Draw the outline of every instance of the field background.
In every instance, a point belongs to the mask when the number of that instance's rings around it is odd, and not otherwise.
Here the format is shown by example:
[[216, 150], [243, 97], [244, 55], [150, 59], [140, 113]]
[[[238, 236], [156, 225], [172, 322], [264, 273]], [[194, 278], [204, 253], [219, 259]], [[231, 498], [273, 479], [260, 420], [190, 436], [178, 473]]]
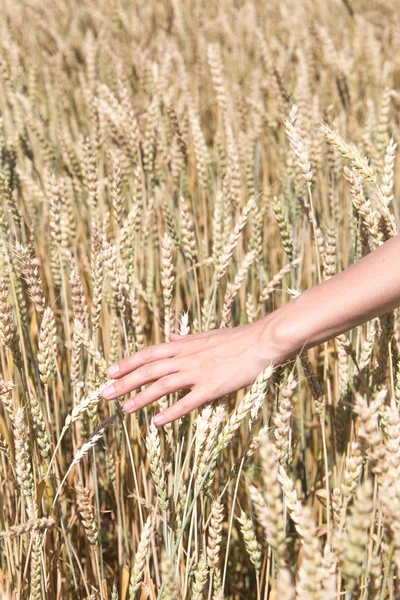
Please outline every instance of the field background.
[[[107, 365], [146, 346], [168, 340], [169, 332], [192, 333], [253, 322], [318, 282], [333, 276], [396, 234], [399, 217], [397, 152], [400, 98], [400, 12], [395, 0], [262, 0], [74, 1], [0, 0], [0, 589], [3, 599], [261, 599], [400, 599], [400, 368], [398, 312], [387, 314], [260, 376], [253, 386], [216, 402], [162, 429], [150, 425], [155, 405], [128, 418], [118, 402], [108, 403], [99, 396]], [[159, 402], [163, 407], [177, 400], [175, 393]]]

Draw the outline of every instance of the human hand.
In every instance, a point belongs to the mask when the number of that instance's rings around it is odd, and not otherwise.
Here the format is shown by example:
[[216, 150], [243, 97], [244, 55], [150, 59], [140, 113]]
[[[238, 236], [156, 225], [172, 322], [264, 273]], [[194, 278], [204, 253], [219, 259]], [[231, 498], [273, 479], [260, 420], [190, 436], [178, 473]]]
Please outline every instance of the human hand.
[[171, 342], [147, 347], [113, 365], [107, 373], [117, 381], [103, 390], [103, 396], [107, 399], [114, 399], [152, 382], [154, 383], [124, 403], [124, 411], [131, 413], [169, 394], [185, 389], [191, 390], [187, 395], [154, 418], [155, 425], [167, 424], [208, 402], [240, 389], [253, 382], [270, 363], [277, 365], [300, 352], [324, 342], [360, 324], [394, 309], [400, 305], [400, 279], [399, 270], [393, 267], [397, 264], [400, 247], [400, 235], [397, 235], [344, 271], [305, 292], [258, 321], [230, 329], [219, 329], [199, 334], [185, 336], [171, 335]]
[[271, 343], [268, 349], [265, 345], [265, 323], [258, 321], [247, 325], [226, 329], [218, 329], [198, 334], [183, 336], [171, 334], [169, 343], [164, 343], [147, 347], [123, 359], [108, 369], [108, 374], [117, 381], [103, 390], [103, 397], [110, 401], [139, 388], [145, 384], [153, 382], [152, 385], [141, 391], [124, 403], [123, 408], [129, 414], [152, 403], [166, 395], [186, 389], [190, 390], [187, 395], [165, 410], [154, 417], [154, 423], [158, 425], [170, 423], [202, 405], [242, 388], [253, 382], [270, 363], [277, 364], [285, 357], [274, 351]]

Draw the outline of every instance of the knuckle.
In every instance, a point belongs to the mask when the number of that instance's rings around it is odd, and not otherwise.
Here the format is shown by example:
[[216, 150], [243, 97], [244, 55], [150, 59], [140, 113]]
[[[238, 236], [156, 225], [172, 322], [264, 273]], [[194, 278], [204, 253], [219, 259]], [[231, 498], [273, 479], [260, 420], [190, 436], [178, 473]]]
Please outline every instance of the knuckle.
[[147, 346], [142, 350], [143, 354], [143, 359], [146, 361], [151, 361], [153, 356], [153, 349], [151, 346]]
[[172, 387], [172, 382], [170, 377], [164, 377], [159, 380], [159, 385], [160, 389], [164, 392], [168, 392]]
[[146, 404], [146, 394], [143, 392], [139, 392], [141, 393], [136, 394], [134, 398], [135, 408], [136, 409], [138, 409], [144, 407]]
[[193, 334], [188, 334], [184, 335], [180, 335], [179, 337], [179, 341], [183, 341], [182, 342], [193, 339]]
[[137, 365], [137, 355], [133, 354], [129, 356], [123, 359], [122, 358], [121, 364], [122, 362], [122, 367], [126, 370], [130, 370], [136, 367]]
[[125, 379], [121, 379], [115, 383], [115, 388], [116, 394], [121, 395], [122, 395], [125, 393], [126, 387], [126, 381]]
[[154, 370], [152, 365], [150, 364], [146, 364], [142, 369], [143, 374], [146, 379], [151, 379], [152, 375], [153, 377]]
[[191, 402], [185, 398], [183, 398], [173, 407], [177, 410], [174, 411], [178, 414], [184, 414], [189, 410], [191, 406]]

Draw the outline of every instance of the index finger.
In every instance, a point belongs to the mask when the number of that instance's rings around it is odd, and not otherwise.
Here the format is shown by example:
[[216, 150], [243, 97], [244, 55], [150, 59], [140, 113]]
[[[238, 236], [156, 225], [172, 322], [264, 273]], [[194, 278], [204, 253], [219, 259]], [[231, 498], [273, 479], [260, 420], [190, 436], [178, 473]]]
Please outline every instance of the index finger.
[[148, 363], [161, 359], [174, 357], [178, 351], [176, 344], [168, 343], [162, 343], [160, 344], [148, 346], [129, 356], [122, 359], [108, 368], [107, 372], [110, 377], [117, 379]]

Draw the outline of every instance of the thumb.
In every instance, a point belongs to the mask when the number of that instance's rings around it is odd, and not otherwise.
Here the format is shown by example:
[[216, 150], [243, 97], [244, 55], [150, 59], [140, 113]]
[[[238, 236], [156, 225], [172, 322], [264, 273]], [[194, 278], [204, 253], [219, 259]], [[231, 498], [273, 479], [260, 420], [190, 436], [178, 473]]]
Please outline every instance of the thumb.
[[169, 336], [170, 341], [172, 342], [180, 340], [180, 341], [184, 341], [187, 339], [191, 339], [195, 337], [199, 337], [200, 334], [188, 334], [182, 335], [175, 333], [170, 333]]
[[181, 336], [178, 334], [174, 333], [170, 333], [169, 336], [169, 338], [171, 342], [176, 341], [180, 339], [185, 336]]

